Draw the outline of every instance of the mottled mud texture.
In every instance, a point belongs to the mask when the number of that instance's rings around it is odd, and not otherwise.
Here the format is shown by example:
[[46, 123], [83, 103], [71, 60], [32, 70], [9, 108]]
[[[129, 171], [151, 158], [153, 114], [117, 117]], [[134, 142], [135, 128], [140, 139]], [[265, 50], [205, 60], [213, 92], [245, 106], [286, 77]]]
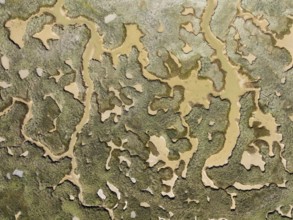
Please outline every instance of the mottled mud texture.
[[25, 0], [1, 0], [0, 8], [0, 219], [34, 220], [47, 219], [77, 220], [138, 219], [144, 220], [227, 219], [231, 220], [292, 219], [293, 201], [293, 34], [293, 0], [173, 0], [163, 1], [141, 0]]

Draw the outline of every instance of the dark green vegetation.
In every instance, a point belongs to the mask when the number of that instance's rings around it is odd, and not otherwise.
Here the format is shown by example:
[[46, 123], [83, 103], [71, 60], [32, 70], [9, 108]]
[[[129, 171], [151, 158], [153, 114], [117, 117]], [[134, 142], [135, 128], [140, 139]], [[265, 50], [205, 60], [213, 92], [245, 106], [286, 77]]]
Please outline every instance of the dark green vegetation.
[[[59, 40], [49, 40], [50, 50], [46, 49], [41, 40], [31, 36], [41, 31], [44, 24], [52, 24], [57, 20], [48, 12], [29, 21], [24, 38], [25, 46], [21, 49], [10, 38], [10, 31], [4, 26], [7, 21], [16, 18], [26, 20], [44, 6], [53, 6], [55, 1], [32, 0], [28, 1], [6, 0], [6, 4], [0, 4], [0, 57], [9, 57], [9, 70], [0, 65], [0, 82], [7, 82], [10, 87], [0, 86], [0, 219], [81, 219], [185, 219], [232, 219], [238, 220], [283, 219], [290, 218], [293, 205], [293, 161], [293, 126], [290, 117], [293, 113], [293, 70], [284, 71], [284, 67], [291, 62], [290, 53], [284, 48], [276, 47], [276, 39], [289, 34], [292, 23], [293, 6], [291, 0], [271, 1], [242, 0], [242, 8], [253, 16], [262, 15], [270, 24], [270, 33], [264, 33], [251, 19], [245, 20], [238, 15], [237, 1], [220, 0], [210, 25], [215, 35], [225, 43], [227, 55], [232, 63], [241, 67], [240, 71], [248, 74], [254, 87], [261, 88], [259, 106], [264, 113], [271, 113], [275, 119], [285, 147], [284, 153], [278, 143], [273, 144], [274, 157], [270, 157], [267, 143], [258, 139], [271, 134], [267, 129], [256, 124], [249, 126], [249, 119], [255, 110], [253, 93], [247, 92], [241, 99], [241, 117], [239, 123], [241, 133], [227, 165], [208, 169], [207, 173], [219, 189], [206, 188], [202, 181], [202, 168], [209, 157], [220, 151], [225, 141], [225, 133], [229, 124], [228, 116], [231, 102], [211, 95], [209, 110], [198, 104], [193, 105], [183, 124], [179, 108], [184, 99], [184, 86], [171, 87], [159, 80], [148, 80], [143, 74], [142, 65], [139, 61], [139, 50], [135, 46], [130, 48], [130, 55], [121, 55], [119, 65], [114, 69], [110, 52], [103, 53], [101, 61], [91, 60], [89, 64], [89, 74], [94, 86], [91, 102], [89, 120], [77, 135], [74, 150], [77, 166], [74, 173], [79, 174], [80, 187], [72, 181], [61, 181], [72, 172], [72, 159], [68, 155], [55, 161], [45, 154], [41, 144], [45, 145], [52, 154], [58, 156], [68, 151], [72, 135], [83, 118], [85, 106], [84, 102], [88, 86], [83, 77], [83, 54], [91, 34], [86, 25], [53, 25], [53, 31], [59, 36]], [[218, 59], [212, 59], [214, 51], [205, 40], [200, 28], [201, 17], [207, 2], [194, 0], [182, 1], [178, 0], [166, 1], [66, 0], [64, 6], [69, 17], [83, 16], [98, 25], [98, 32], [103, 35], [104, 45], [109, 51], [120, 46], [126, 38], [126, 24], [136, 23], [144, 35], [141, 39], [150, 62], [146, 69], [163, 80], [179, 75], [183, 79], [202, 63], [198, 73], [200, 79], [210, 79], [218, 92], [224, 88], [225, 74]], [[186, 164], [182, 159], [174, 173], [178, 176], [173, 189], [176, 198], [163, 197], [161, 192], [169, 192], [172, 188], [164, 183], [172, 178], [173, 170], [162, 161], [150, 167], [150, 154], [158, 156], [160, 151], [150, 140], [150, 136], [165, 137], [170, 163], [179, 159], [181, 154], [192, 149], [188, 136], [198, 139], [197, 151], [193, 154], [187, 167], [187, 177], [183, 178], [182, 173]], [[263, 160], [267, 163], [263, 172], [255, 165], [248, 171], [240, 162], [244, 151], [255, 153], [250, 145], [253, 141], [257, 145]], [[251, 185], [262, 185], [261, 189], [240, 190], [232, 185], [236, 182]], [[63, 88], [75, 82], [79, 89], [78, 98]], [[194, 8], [195, 15], [182, 15], [185, 6]], [[236, 193], [236, 207], [231, 209], [231, 193]], [[107, 24], [104, 18], [114, 12], [117, 17]], [[29, 70], [29, 75], [22, 80], [19, 73], [23, 69]], [[189, 21], [193, 26], [193, 34], [183, 28]], [[186, 54], [182, 49], [186, 43], [193, 49]], [[244, 57], [251, 53], [256, 57], [251, 63]], [[22, 177], [15, 175], [16, 170], [24, 172]], [[286, 170], [279, 154], [287, 161]], [[36, 68], [41, 68], [44, 72], [39, 76]], [[179, 59], [179, 66], [171, 54]], [[26, 122], [31, 109], [32, 117]], [[164, 31], [157, 31], [162, 24]], [[24, 101], [14, 101], [15, 97]], [[150, 109], [156, 113], [149, 115]], [[118, 191], [110, 187], [111, 183]], [[234, 38], [239, 33], [239, 39]]]

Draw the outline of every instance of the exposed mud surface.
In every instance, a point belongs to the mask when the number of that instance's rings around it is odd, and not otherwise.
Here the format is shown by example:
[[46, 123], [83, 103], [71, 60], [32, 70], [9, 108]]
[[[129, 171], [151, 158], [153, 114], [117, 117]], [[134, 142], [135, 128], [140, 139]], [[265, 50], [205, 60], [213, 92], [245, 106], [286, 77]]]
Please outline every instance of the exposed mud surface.
[[293, 4], [291, 0], [274, 1], [226, 0], [117, 1], [113, 0], [40, 0], [18, 1], [0, 1], [0, 156], [2, 163], [0, 171], [0, 219], [211, 219], [281, 219], [292, 218], [293, 200], [292, 174], [293, 170], [293, 96], [293, 36], [292, 32]]

